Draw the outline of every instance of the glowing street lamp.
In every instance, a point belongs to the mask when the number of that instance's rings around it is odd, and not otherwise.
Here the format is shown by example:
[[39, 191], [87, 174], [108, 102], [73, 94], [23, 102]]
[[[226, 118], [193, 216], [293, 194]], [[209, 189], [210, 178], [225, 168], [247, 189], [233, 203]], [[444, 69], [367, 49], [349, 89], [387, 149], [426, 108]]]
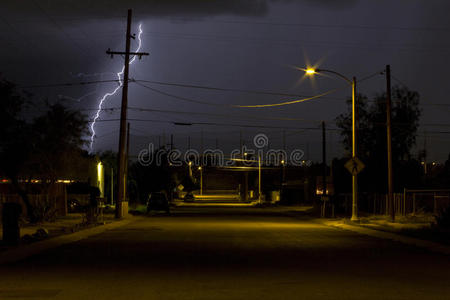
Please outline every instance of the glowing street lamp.
[[[306, 74], [311, 76], [315, 74], [326, 73], [330, 73], [335, 75], [346, 81], [352, 88], [352, 160], [355, 162], [357, 158], [357, 151], [356, 128], [356, 77], [353, 77], [352, 80], [345, 76], [337, 72], [330, 70], [322, 69], [308, 68], [304, 69]], [[352, 172], [352, 216], [351, 220], [354, 221], [358, 220], [358, 207], [357, 184], [357, 172]]]

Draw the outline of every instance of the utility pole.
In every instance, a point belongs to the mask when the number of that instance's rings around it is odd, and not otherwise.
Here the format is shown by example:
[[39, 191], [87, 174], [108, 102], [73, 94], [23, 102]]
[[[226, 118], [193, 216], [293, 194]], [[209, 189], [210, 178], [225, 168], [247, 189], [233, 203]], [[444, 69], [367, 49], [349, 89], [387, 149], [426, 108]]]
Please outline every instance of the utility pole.
[[322, 195], [324, 196], [327, 194], [326, 187], [327, 166], [326, 163], [326, 132], [325, 123], [323, 120], [321, 124], [322, 126], [322, 178], [323, 188]]
[[321, 124], [322, 126], [322, 203], [323, 207], [322, 208], [322, 217], [325, 217], [326, 200], [327, 190], [327, 184], [326, 179], [327, 175], [326, 154], [326, 132], [325, 123], [323, 120]]
[[167, 145], [166, 144], [166, 138], [165, 131], [163, 131], [163, 146], [165, 150], [166, 148]]
[[[354, 161], [357, 157], [357, 123], [356, 119], [357, 115], [357, 98], [356, 77], [353, 77], [352, 82], [352, 158]], [[352, 214], [351, 221], [359, 221], [358, 210], [358, 191], [357, 178], [357, 174], [353, 173], [352, 176]]]
[[386, 85], [387, 83], [386, 92], [386, 116], [387, 138], [387, 146], [388, 180], [388, 202], [390, 206], [390, 213], [391, 221], [394, 222], [395, 220], [395, 210], [393, 198], [393, 181], [392, 158], [392, 149], [391, 126], [391, 82], [390, 65], [386, 65]]
[[129, 69], [130, 54], [139, 56], [139, 58], [149, 53], [141, 52], [130, 52], [130, 40], [135, 37], [131, 35], [131, 28], [132, 10], [129, 8], [127, 18], [126, 43], [125, 52], [113, 52], [108, 49], [106, 53], [112, 57], [114, 55], [124, 55], [125, 57], [123, 82], [120, 124], [120, 129], [118, 159], [118, 173], [117, 180], [118, 190], [116, 202], [115, 218], [122, 218], [123, 216], [122, 202], [126, 200], [126, 173], [125, 175], [126, 167], [126, 128], [128, 97], [127, 98], [128, 91]]
[[110, 197], [111, 201], [111, 205], [115, 204], [114, 203], [114, 171], [112, 166], [111, 169], [111, 195]]
[[427, 175], [427, 131], [424, 131], [424, 145], [423, 156], [424, 170], [425, 178]]
[[259, 153], [258, 156], [258, 203], [261, 204], [262, 204], [261, 186], [261, 157]]
[[244, 157], [243, 149], [242, 134], [242, 130], [240, 130], [239, 140], [239, 144], [241, 157]]
[[126, 156], [125, 164], [124, 179], [125, 177], [124, 188], [124, 200], [127, 201], [127, 194], [128, 172], [129, 154], [130, 136], [130, 124], [128, 121], [127, 126], [127, 136], [126, 147], [126, 151], [125, 158]]

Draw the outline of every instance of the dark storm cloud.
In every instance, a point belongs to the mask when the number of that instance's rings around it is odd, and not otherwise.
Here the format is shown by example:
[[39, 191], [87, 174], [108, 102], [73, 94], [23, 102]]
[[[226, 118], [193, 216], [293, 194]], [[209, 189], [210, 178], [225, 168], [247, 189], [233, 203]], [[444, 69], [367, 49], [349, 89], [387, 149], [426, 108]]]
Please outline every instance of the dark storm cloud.
[[91, 16], [95, 17], [103, 15], [105, 11], [111, 11], [121, 12], [125, 11], [130, 7], [140, 14], [153, 16], [192, 15], [216, 15], [229, 14], [240, 15], [261, 16], [266, 14], [268, 10], [267, 0], [188, 0], [130, 0], [126, 1], [120, 0], [99, 0], [91, 1], [69, 0], [50, 0], [46, 1], [32, 0], [26, 0], [24, 1], [6, 1], [1, 5], [9, 10], [22, 15], [28, 10], [36, 7], [47, 10], [51, 15], [60, 16], [70, 16], [75, 17], [80, 16], [87, 17]]

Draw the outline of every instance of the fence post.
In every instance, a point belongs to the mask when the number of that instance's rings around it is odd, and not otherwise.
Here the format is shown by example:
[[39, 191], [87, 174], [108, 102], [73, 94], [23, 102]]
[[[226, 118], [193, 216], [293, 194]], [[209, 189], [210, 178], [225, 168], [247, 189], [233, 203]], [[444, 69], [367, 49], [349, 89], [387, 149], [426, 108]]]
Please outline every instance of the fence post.
[[403, 215], [406, 215], [406, 193], [407, 189], [405, 188], [404, 187], [403, 202]]
[[403, 215], [406, 216], [406, 197], [404, 197], [403, 200]]

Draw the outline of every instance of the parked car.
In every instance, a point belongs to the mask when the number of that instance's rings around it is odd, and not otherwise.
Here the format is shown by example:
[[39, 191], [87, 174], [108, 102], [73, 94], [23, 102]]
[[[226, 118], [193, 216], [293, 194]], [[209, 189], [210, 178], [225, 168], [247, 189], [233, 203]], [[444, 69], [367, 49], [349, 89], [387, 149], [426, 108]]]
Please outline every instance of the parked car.
[[158, 211], [165, 211], [166, 213], [170, 213], [170, 209], [169, 202], [167, 196], [164, 192], [155, 192], [149, 194], [147, 202], [147, 212], [148, 214], [151, 210]]

